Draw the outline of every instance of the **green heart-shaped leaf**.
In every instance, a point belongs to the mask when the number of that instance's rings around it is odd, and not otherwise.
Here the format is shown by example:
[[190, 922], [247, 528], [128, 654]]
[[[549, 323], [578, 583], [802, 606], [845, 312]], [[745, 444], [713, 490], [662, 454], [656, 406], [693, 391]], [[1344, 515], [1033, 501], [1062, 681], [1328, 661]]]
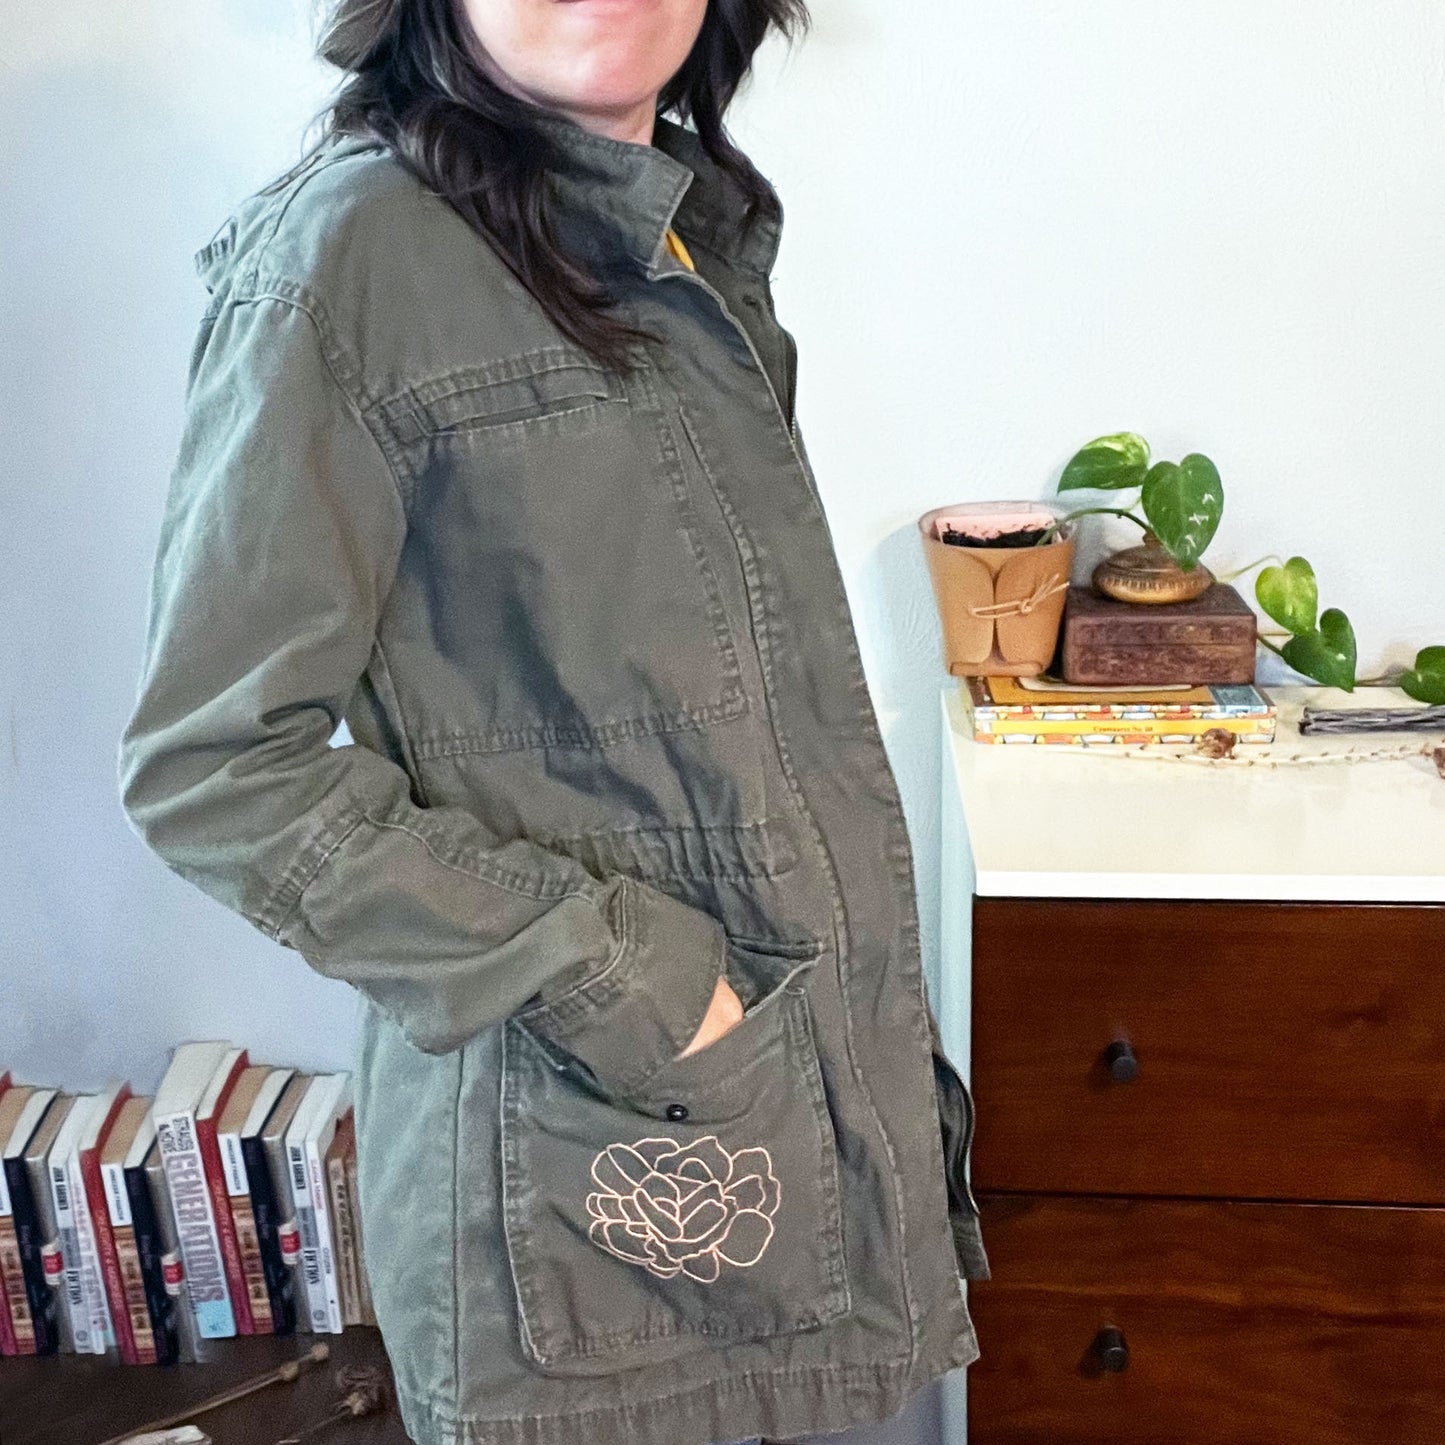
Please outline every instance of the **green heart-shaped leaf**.
[[1346, 615], [1338, 609], [1328, 608], [1321, 614], [1318, 628], [1290, 638], [1280, 650], [1284, 660], [1298, 672], [1328, 686], [1353, 692], [1356, 666], [1356, 643], [1352, 628]]
[[1437, 706], [1445, 705], [1445, 646], [1436, 645], [1422, 648], [1417, 654], [1413, 668], [1407, 670], [1401, 675], [1399, 686], [1409, 695], [1424, 703]]
[[1136, 434], [1126, 432], [1097, 438], [1086, 445], [1066, 464], [1057, 490], [1092, 489], [1118, 490], [1143, 484], [1148, 467], [1149, 453], [1148, 443]]
[[1267, 566], [1257, 576], [1255, 587], [1256, 596], [1267, 615], [1292, 633], [1304, 634], [1314, 630], [1318, 600], [1317, 582], [1310, 563], [1302, 556], [1289, 557], [1283, 566]]
[[1223, 500], [1222, 484], [1216, 467], [1208, 457], [1196, 453], [1186, 456], [1179, 464], [1160, 462], [1150, 469], [1144, 480], [1141, 501], [1145, 517], [1165, 548], [1186, 571], [1193, 568], [1215, 534], [1222, 514]]

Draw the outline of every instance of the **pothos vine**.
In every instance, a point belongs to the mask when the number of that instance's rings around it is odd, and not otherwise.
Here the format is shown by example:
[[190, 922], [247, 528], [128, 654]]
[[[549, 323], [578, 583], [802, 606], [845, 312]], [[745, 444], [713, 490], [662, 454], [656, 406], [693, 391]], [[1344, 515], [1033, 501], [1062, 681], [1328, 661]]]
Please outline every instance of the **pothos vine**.
[[[1217, 467], [1206, 455], [1192, 452], [1179, 462], [1151, 461], [1149, 444], [1137, 433], [1123, 432], [1100, 437], [1083, 446], [1065, 465], [1057, 491], [1095, 490], [1111, 492], [1137, 488], [1142, 517], [1129, 506], [1086, 505], [1059, 516], [1042, 531], [1037, 544], [1048, 543], [1067, 522], [1087, 514], [1110, 514], [1126, 518], [1154, 535], [1185, 572], [1194, 569], [1217, 530], [1223, 510], [1223, 488]], [[1356, 677], [1357, 647], [1352, 625], [1344, 612], [1332, 606], [1319, 612], [1317, 582], [1312, 566], [1304, 557], [1268, 554], [1228, 573], [1214, 573], [1219, 581], [1230, 581], [1264, 562], [1271, 562], [1256, 576], [1254, 590], [1259, 605], [1283, 632], [1257, 632], [1258, 641], [1304, 677], [1348, 692], [1363, 684], [1396, 685], [1412, 698], [1429, 705], [1445, 705], [1445, 644], [1421, 647], [1412, 666], [1393, 674], [1361, 680]], [[1281, 645], [1270, 637], [1287, 637]]]

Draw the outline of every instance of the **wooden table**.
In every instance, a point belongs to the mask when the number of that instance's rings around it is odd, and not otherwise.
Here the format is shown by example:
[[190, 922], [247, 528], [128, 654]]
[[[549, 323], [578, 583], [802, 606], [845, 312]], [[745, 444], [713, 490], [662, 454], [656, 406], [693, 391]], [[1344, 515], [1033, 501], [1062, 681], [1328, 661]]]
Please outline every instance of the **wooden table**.
[[[391, 1373], [377, 1329], [351, 1325], [339, 1335], [254, 1336], [208, 1342], [213, 1358], [203, 1363], [156, 1367], [124, 1366], [104, 1358], [69, 1355], [0, 1359], [0, 1445], [92, 1445], [227, 1389], [302, 1354], [320, 1340], [330, 1346], [330, 1359], [307, 1370], [295, 1383], [272, 1385], [255, 1395], [199, 1417], [195, 1422], [218, 1445], [270, 1445], [323, 1417], [342, 1394], [334, 1382], [337, 1369], [345, 1365], [376, 1365]], [[315, 1436], [316, 1445], [409, 1445], [394, 1405], [389, 1414], [342, 1422]]]

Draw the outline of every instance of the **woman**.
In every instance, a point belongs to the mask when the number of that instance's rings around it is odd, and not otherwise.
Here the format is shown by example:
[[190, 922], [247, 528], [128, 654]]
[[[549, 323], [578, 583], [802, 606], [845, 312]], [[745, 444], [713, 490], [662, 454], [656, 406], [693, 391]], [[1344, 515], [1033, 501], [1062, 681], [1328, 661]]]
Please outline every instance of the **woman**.
[[[720, 119], [766, 33], [806, 21], [802, 0], [341, 0], [321, 52], [349, 73], [318, 149], [241, 206], [195, 259], [211, 295], [191, 361], [186, 420], [156, 555], [143, 683], [121, 745], [121, 800], [135, 828], [166, 863], [320, 970], [357, 988], [364, 1014], [355, 1077], [361, 1207], [374, 1300], [410, 1434], [422, 1445], [683, 1445], [831, 1431], [894, 1414], [920, 1385], [978, 1355], [958, 1280], [988, 1275], [964, 1168], [972, 1115], [964, 1086], [941, 1054], [921, 975], [909, 837], [871, 706], [824, 516], [793, 417], [794, 346], [774, 317], [768, 279], [781, 234], [777, 194], [725, 137]], [[327, 745], [343, 716], [354, 742]]]

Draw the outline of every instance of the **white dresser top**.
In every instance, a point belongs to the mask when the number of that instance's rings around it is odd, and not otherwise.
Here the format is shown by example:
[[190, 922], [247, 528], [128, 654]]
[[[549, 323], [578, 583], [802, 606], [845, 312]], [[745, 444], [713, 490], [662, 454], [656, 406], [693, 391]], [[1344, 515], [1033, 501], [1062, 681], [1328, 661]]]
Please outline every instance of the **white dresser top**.
[[[979, 895], [1445, 902], [1445, 783], [1427, 756], [1295, 766], [1207, 766], [1155, 757], [1116, 755], [1137, 749], [978, 744], [973, 741], [956, 678], [943, 686], [945, 786], [957, 786]], [[1358, 688], [1353, 696], [1313, 687], [1262, 684], [1279, 709], [1277, 740], [1243, 756], [1274, 757], [1445, 742], [1445, 732], [1300, 735], [1296, 726], [1303, 705], [1419, 706], [1395, 687]]]

